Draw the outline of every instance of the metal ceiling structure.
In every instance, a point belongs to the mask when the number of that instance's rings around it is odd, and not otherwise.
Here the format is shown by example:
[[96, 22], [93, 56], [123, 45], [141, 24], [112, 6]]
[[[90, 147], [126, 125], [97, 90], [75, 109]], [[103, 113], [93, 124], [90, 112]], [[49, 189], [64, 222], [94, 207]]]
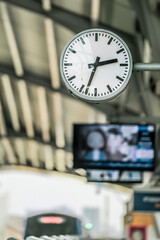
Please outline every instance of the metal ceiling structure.
[[16, 165], [31, 166], [48, 170], [55, 170], [63, 172], [72, 171], [72, 124], [77, 123], [104, 122], [108, 121], [125, 122], [148, 122], [160, 124], [160, 76], [159, 72], [133, 72], [131, 80], [128, 87], [118, 98], [106, 103], [93, 105], [78, 100], [72, 97], [67, 91], [62, 83], [59, 71], [59, 62], [62, 50], [66, 44], [74, 34], [86, 29], [97, 27], [110, 30], [121, 36], [127, 43], [133, 56], [134, 63], [141, 62], [159, 62], [160, 56], [160, 48], [159, 44], [160, 40], [160, 0], [54, 0], [0, 0], [0, 165]]

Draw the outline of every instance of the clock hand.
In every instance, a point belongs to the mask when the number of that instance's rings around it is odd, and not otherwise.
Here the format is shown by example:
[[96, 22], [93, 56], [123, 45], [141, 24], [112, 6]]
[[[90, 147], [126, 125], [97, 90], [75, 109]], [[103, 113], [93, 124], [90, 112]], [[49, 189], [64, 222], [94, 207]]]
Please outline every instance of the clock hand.
[[[114, 58], [116, 59], [105, 60], [105, 61], [98, 62], [97, 66], [101, 66], [114, 63], [118, 62], [118, 59]], [[95, 63], [90, 63], [92, 64], [88, 64], [89, 69], [90, 68], [94, 67]]]
[[93, 78], [98, 65], [98, 63], [100, 59], [100, 57], [97, 57], [95, 63], [93, 65], [94, 67], [91, 73], [87, 86], [85, 93], [86, 95], [88, 93], [89, 87], [91, 84]]

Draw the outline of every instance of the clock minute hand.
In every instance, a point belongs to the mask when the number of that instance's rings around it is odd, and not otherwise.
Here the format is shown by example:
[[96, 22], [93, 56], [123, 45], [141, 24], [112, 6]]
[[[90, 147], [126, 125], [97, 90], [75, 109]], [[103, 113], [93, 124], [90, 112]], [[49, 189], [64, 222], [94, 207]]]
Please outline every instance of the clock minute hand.
[[118, 62], [118, 59], [114, 58], [116, 59], [112, 59], [99, 62], [98, 63], [97, 65], [100, 66], [114, 63]]
[[[98, 62], [97, 66], [101, 66], [114, 63], [118, 62], [118, 59], [116, 58], [114, 59], [107, 60], [99, 62]], [[88, 64], [89, 69], [90, 68], [94, 67], [95, 63], [90, 63], [92, 64]]]
[[86, 95], [88, 93], [89, 87], [91, 84], [93, 78], [98, 65], [100, 58], [101, 57], [97, 57], [95, 63], [93, 64], [93, 68], [89, 79], [85, 93]]

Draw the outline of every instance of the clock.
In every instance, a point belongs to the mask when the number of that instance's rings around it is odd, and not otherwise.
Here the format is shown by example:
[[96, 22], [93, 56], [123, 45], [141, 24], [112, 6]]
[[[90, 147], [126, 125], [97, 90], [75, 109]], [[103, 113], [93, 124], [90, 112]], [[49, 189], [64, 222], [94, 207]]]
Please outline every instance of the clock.
[[62, 53], [60, 61], [60, 70], [63, 82], [71, 94], [79, 99], [89, 102], [94, 103], [98, 103], [110, 100], [116, 97], [123, 92], [129, 82], [132, 71], [132, 57], [129, 49], [126, 43], [117, 35], [107, 30], [101, 29], [90, 29], [81, 32], [73, 37], [68, 43], [65, 47]]

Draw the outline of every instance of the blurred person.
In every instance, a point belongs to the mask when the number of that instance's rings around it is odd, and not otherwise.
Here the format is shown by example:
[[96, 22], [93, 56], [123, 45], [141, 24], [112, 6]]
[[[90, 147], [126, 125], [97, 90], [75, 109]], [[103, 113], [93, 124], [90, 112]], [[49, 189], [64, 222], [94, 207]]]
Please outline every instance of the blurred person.
[[107, 157], [105, 151], [106, 142], [106, 138], [104, 132], [100, 129], [94, 129], [92, 130], [91, 130], [87, 133], [86, 140], [85, 144], [87, 149], [87, 152], [84, 157], [85, 160], [92, 160], [96, 161], [101, 160], [107, 160]]
[[120, 130], [116, 128], [112, 128], [108, 130], [107, 135], [107, 140], [106, 149], [107, 155], [109, 160], [122, 160], [123, 158], [124, 157], [122, 152], [121, 151], [122, 144], [124, 140], [123, 137], [123, 136]]

